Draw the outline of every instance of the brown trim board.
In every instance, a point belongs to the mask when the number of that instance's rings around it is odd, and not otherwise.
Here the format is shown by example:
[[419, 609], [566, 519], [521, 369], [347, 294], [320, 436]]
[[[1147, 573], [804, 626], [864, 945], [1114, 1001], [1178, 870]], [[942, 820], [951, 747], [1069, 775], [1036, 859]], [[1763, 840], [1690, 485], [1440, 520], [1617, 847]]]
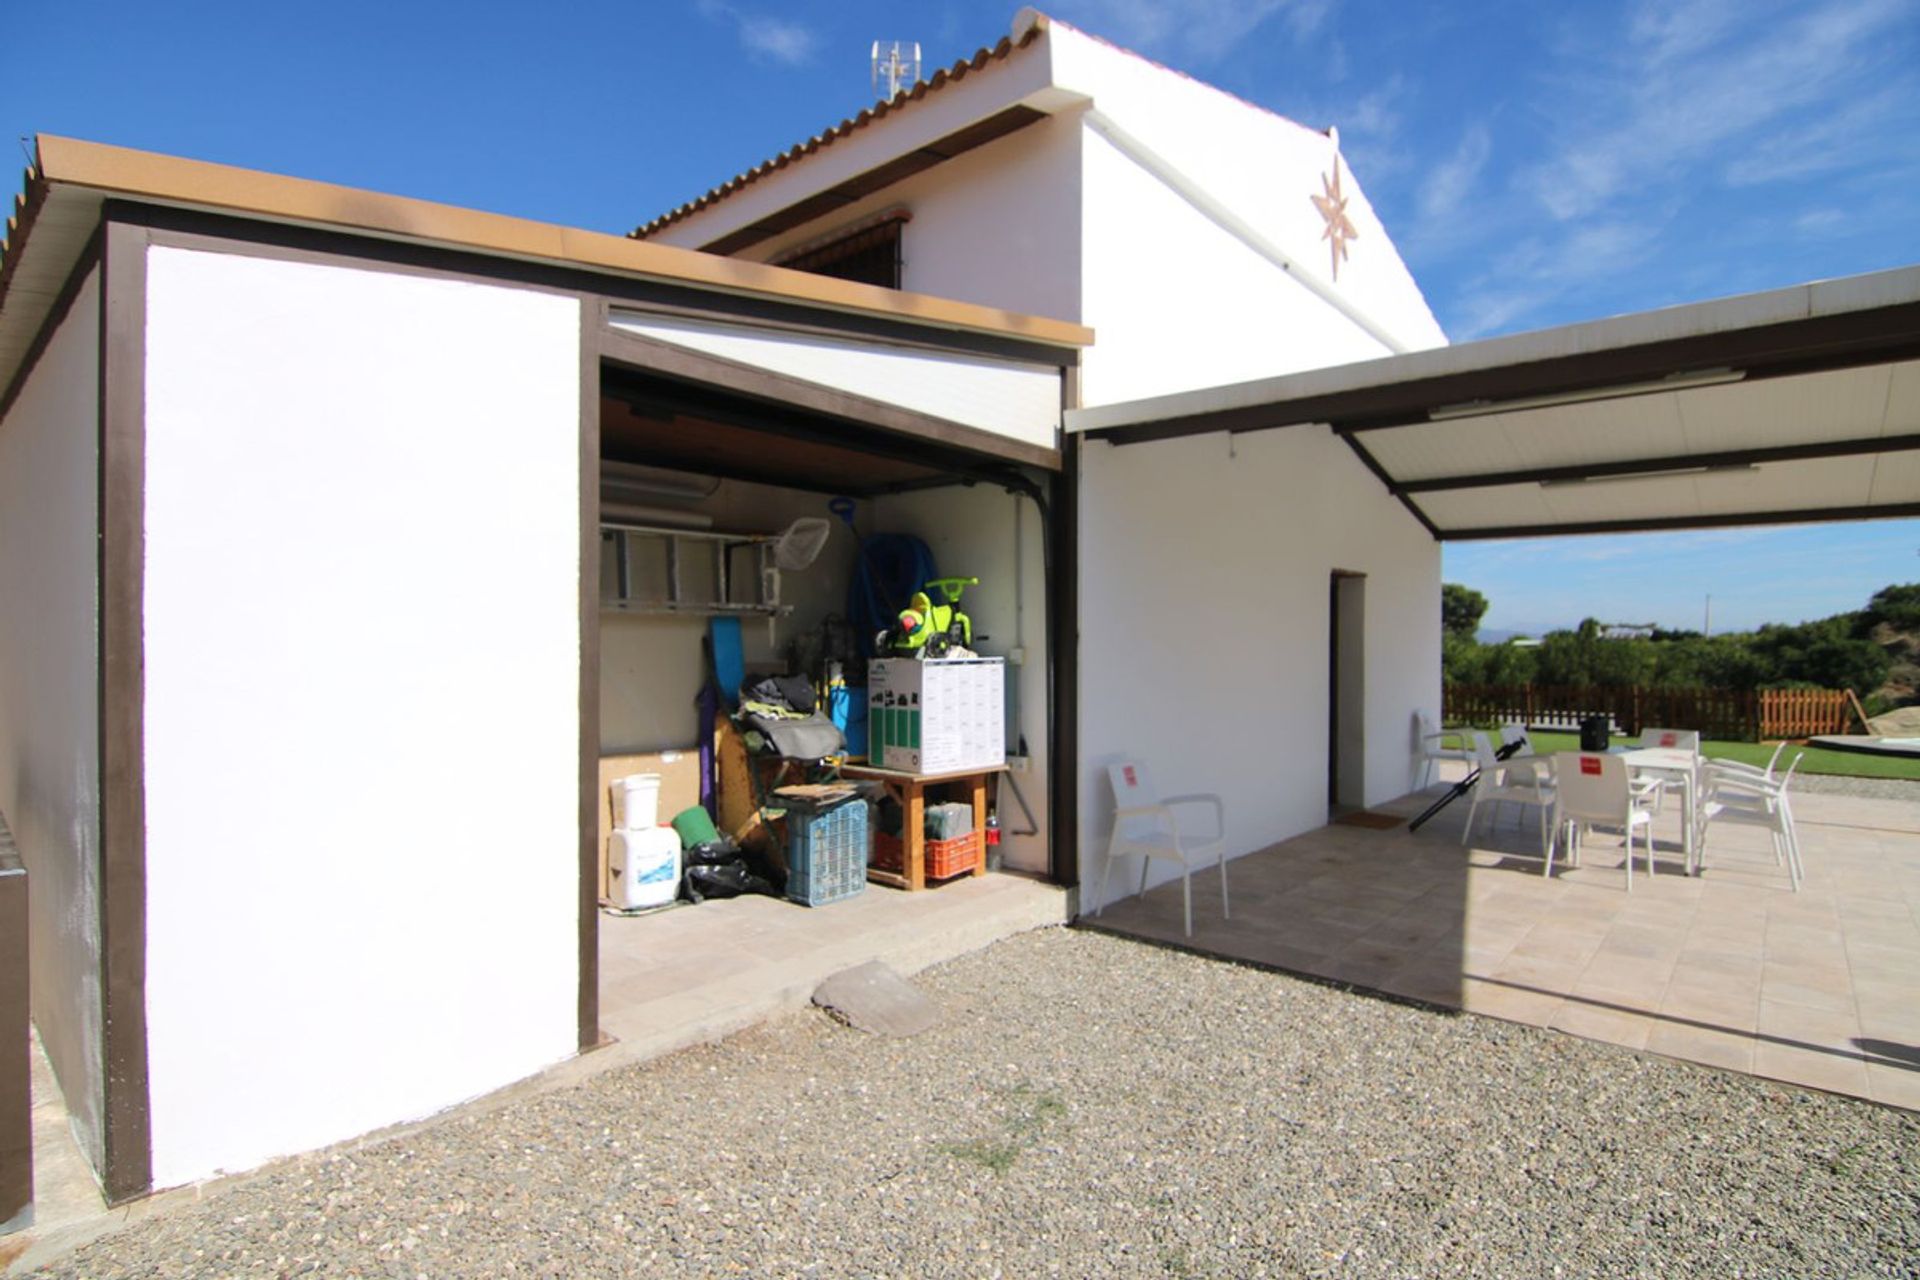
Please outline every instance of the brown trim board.
[[[1500, 402], [1542, 395], [1583, 395], [1662, 378], [1676, 371], [1728, 368], [1743, 371], [1744, 383], [1909, 360], [1920, 357], [1920, 303], [1905, 303], [1765, 325], [1396, 381], [1149, 421], [1089, 429], [1085, 435], [1123, 445], [1223, 430], [1245, 432], [1324, 422], [1343, 434], [1427, 424], [1434, 408], [1486, 400], [1488, 414], [1500, 413]], [[1640, 394], [1671, 394], [1654, 387]]]
[[792, 407], [931, 444], [950, 447], [1052, 471], [1061, 470], [1061, 450], [999, 436], [991, 432], [739, 362], [720, 358], [604, 326], [600, 334], [599, 352], [606, 360], [667, 378], [719, 389], [743, 398]]
[[107, 1202], [117, 1204], [151, 1190], [152, 1166], [146, 1010], [146, 864], [144, 796], [144, 660], [143, 649], [145, 445], [144, 389], [148, 233], [145, 228], [109, 221], [104, 226], [100, 351], [99, 489], [99, 731], [101, 806], [100, 855], [105, 1167], [100, 1171]]
[[1047, 113], [1017, 103], [997, 113], [843, 181], [700, 246], [703, 251], [724, 257], [844, 208], [894, 184], [1049, 117]]
[[1439, 536], [1443, 541], [1458, 541], [1612, 533], [1625, 533], [1785, 524], [1837, 522], [1920, 517], [1920, 502], [1826, 508], [1601, 521], [1484, 527], [1442, 530]]
[[578, 1048], [583, 1052], [599, 1046], [599, 964], [598, 841], [600, 724], [600, 536], [599, 531], [601, 362], [595, 335], [604, 327], [606, 307], [598, 298], [580, 300], [579, 509], [579, 715], [578, 896], [579, 930]]
[[1084, 326], [946, 299], [927, 297], [612, 235], [295, 178], [49, 135], [39, 137], [40, 181], [106, 195], [228, 211], [244, 218], [299, 222], [412, 241], [435, 241], [479, 253], [679, 281], [709, 290], [776, 296], [816, 306], [884, 316], [911, 316], [932, 324], [1073, 346], [1092, 340]]
[[[675, 280], [638, 278], [594, 269], [591, 265], [495, 256], [478, 251], [383, 237], [373, 233], [262, 221], [253, 218], [109, 197], [104, 206], [110, 219], [144, 225], [155, 233], [155, 242], [212, 252], [240, 252], [298, 260], [376, 262], [384, 268], [428, 272], [493, 285], [525, 285], [564, 293], [601, 295], [618, 304], [716, 319], [739, 321], [952, 352], [965, 352], [1052, 366], [1078, 361], [1079, 347], [1042, 342], [1020, 334], [947, 327], [933, 314], [922, 320], [906, 310], [880, 313], [838, 309], [826, 303], [758, 293], [706, 289]], [[847, 286], [892, 293], [875, 286]], [[1091, 332], [1075, 328], [1090, 343]]]
[[[1052, 606], [1048, 630], [1049, 658], [1054, 667], [1053, 684], [1054, 716], [1050, 745], [1050, 878], [1067, 889], [1079, 886], [1080, 768], [1079, 707], [1080, 703], [1079, 564], [1079, 522], [1082, 442], [1076, 434], [1064, 439], [1065, 467], [1049, 479], [1053, 497], [1049, 514], [1051, 527], [1044, 532], [1053, 545], [1051, 572], [1058, 580], [1049, 583]], [[1078, 399], [1077, 380], [1070, 378], [1065, 392], [1070, 399]]]
[[[1392, 486], [1400, 495], [1543, 482], [1563, 482], [1605, 478], [1659, 477], [1669, 472], [1872, 455], [1920, 450], [1920, 433], [1877, 437], [1649, 457], [1609, 462], [1598, 462], [1401, 481]], [[1350, 435], [1348, 443], [1361, 447]]]
[[1438, 539], [1441, 533], [1434, 523], [1416, 503], [1412, 501], [1367, 448], [1353, 435], [1334, 433], [1342, 438], [1361, 463], [1378, 479], [1385, 485], [1388, 491], [1415, 519], [1431, 537]]

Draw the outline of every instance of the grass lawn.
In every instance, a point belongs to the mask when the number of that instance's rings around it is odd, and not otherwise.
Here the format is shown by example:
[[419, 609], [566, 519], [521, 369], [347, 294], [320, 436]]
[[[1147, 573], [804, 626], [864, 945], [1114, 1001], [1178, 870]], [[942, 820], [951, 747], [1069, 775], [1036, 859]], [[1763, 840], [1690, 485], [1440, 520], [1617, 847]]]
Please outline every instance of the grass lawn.
[[[1881, 778], [1920, 779], [1920, 758], [1872, 755], [1813, 747], [1790, 746], [1780, 757], [1781, 770], [1791, 763], [1797, 750], [1806, 752], [1798, 768], [1804, 773]], [[1774, 750], [1774, 743], [1759, 744], [1742, 742], [1708, 741], [1702, 744], [1702, 754], [1711, 759], [1730, 759], [1765, 767]], [[1579, 749], [1578, 733], [1537, 731], [1529, 734], [1535, 752], [1541, 754]], [[1460, 745], [1470, 745], [1470, 740], [1461, 735]]]

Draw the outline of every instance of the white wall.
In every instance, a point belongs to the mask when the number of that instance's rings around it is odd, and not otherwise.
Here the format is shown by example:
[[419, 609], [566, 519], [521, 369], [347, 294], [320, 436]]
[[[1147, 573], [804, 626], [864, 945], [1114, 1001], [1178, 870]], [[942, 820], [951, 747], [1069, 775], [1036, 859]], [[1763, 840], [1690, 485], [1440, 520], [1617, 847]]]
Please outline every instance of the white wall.
[[97, 1170], [103, 1166], [103, 1098], [100, 946], [97, 533], [100, 281], [97, 270], [89, 276], [0, 426], [0, 804], [29, 873], [32, 1010], [68, 1104], [81, 1145]]
[[[708, 628], [707, 618], [642, 616], [604, 610], [601, 616], [601, 754], [621, 754], [686, 748], [698, 744], [698, 715], [694, 700], [706, 678], [702, 642]], [[829, 518], [829, 541], [810, 569], [782, 573], [781, 596], [795, 611], [780, 622], [772, 643], [764, 619], [742, 619], [743, 655], [749, 667], [762, 667], [782, 659], [787, 642], [802, 631], [815, 630], [829, 613], [843, 613], [856, 544], [845, 524], [828, 513], [823, 495], [736, 481], [722, 481], [712, 497], [687, 509], [712, 517], [714, 529], [745, 532], [778, 532], [799, 517]], [[635, 594], [664, 592], [660, 564], [642, 540], [635, 540]], [[750, 600], [754, 556], [744, 551], [734, 556], [735, 599]], [[689, 595], [706, 593], [709, 585], [703, 571], [685, 570], [683, 582]], [[610, 592], [616, 575], [611, 554], [602, 554], [602, 590]]]
[[526, 1075], [574, 1050], [577, 988], [579, 304], [565, 296], [363, 270], [158, 248], [149, 252], [146, 561], [147, 996], [154, 1184], [173, 1185], [423, 1115]]
[[1092, 97], [1095, 109], [1292, 259], [1293, 272], [1272, 263], [1208, 217], [1147, 168], [1084, 123], [1082, 227], [1083, 322], [1096, 329], [1096, 344], [1087, 354], [1082, 392], [1085, 405], [1111, 403], [1386, 355], [1389, 348], [1294, 277], [1311, 275], [1410, 349], [1444, 344], [1445, 338], [1354, 176], [1341, 164], [1348, 216], [1359, 233], [1334, 281], [1322, 219], [1311, 201], [1332, 171], [1336, 149], [1330, 137], [1058, 24], [1050, 31], [1057, 83]]
[[901, 238], [905, 290], [1075, 322], [1080, 318], [1080, 143], [1077, 117], [1065, 116], [1040, 121], [743, 251], [739, 256], [764, 261], [896, 206], [905, 206], [913, 215]]
[[[1083, 910], [1093, 910], [1113, 808], [1104, 767], [1121, 757], [1143, 759], [1166, 793], [1217, 792], [1226, 800], [1229, 850], [1236, 856], [1325, 824], [1327, 808], [1329, 576], [1334, 567], [1365, 574], [1366, 804], [1410, 791], [1414, 781], [1411, 722], [1416, 708], [1436, 715], [1439, 701], [1439, 547], [1328, 430], [1307, 426], [1228, 439], [1224, 434], [1124, 447], [1091, 442], [1082, 457], [1080, 706]], [[1133, 891], [1124, 867], [1114, 875], [1111, 899]]]
[[913, 534], [927, 541], [942, 576], [978, 576], [982, 583], [966, 589], [962, 602], [973, 623], [978, 651], [991, 656], [1007, 656], [1023, 648], [1025, 662], [1008, 666], [1007, 678], [1018, 685], [1019, 721], [1010, 725], [1010, 747], [1024, 734], [1029, 748], [1029, 768], [1014, 779], [1034, 813], [1038, 834], [1019, 838], [1011, 834], [1024, 825], [1024, 816], [1003, 782], [997, 810], [1003, 833], [1003, 855], [1008, 867], [1044, 873], [1048, 866], [1047, 827], [1049, 808], [1046, 659], [1047, 629], [1043, 527], [1035, 504], [997, 488], [983, 485], [937, 489], [879, 499], [874, 506], [877, 529]]

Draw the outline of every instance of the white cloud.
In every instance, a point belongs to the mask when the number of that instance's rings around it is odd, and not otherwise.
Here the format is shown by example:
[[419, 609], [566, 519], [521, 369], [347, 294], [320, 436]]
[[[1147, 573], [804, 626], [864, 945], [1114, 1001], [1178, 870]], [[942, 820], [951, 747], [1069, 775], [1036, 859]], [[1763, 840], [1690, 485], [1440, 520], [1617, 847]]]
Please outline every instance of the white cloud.
[[748, 12], [722, 0], [699, 0], [698, 8], [702, 15], [711, 21], [723, 22], [733, 26], [743, 46], [750, 55], [794, 66], [809, 63], [820, 49], [821, 39], [816, 31], [800, 23], [769, 14]]
[[[1492, 265], [1465, 273], [1445, 307], [1449, 331], [1458, 339], [1525, 327], [1530, 318], [1582, 294], [1619, 295], [1613, 285], [1662, 262], [1657, 284], [1667, 292], [1639, 305], [1684, 297], [1699, 288], [1723, 293], [1772, 283], [1764, 255], [1735, 255], [1733, 245], [1759, 228], [1740, 225], [1726, 197], [1738, 188], [1830, 177], [1827, 191], [1795, 201], [1805, 212], [1768, 218], [1760, 253], [1777, 248], [1783, 225], [1809, 236], [1854, 234], [1898, 213], [1877, 213], [1905, 171], [1920, 175], [1909, 141], [1920, 127], [1920, 80], [1904, 67], [1916, 16], [1910, 0], [1643, 0], [1622, 15], [1588, 11], [1564, 23], [1569, 35], [1549, 50], [1535, 73], [1514, 81], [1512, 97], [1484, 119], [1489, 124], [1517, 120], [1535, 127], [1491, 134], [1487, 159], [1464, 137], [1409, 195], [1415, 218], [1403, 243], [1428, 264], [1470, 258]], [[1698, 215], [1715, 200], [1736, 219], [1702, 224]], [[1531, 143], [1532, 162], [1502, 172], [1503, 165]]]
[[1477, 123], [1468, 127], [1454, 153], [1431, 170], [1419, 193], [1418, 204], [1422, 220], [1449, 219], [1463, 204], [1484, 170], [1491, 154], [1491, 136], [1485, 124]]
[[1795, 179], [1869, 162], [1885, 148], [1888, 123], [1904, 113], [1913, 116], [1911, 87], [1888, 85], [1867, 97], [1826, 107], [1787, 127], [1771, 129], [1745, 142], [1725, 165], [1724, 178], [1733, 186], [1743, 186]]
[[1679, 171], [1713, 157], [1743, 135], [1785, 122], [1796, 123], [1856, 85], [1874, 63], [1879, 35], [1906, 15], [1905, 0], [1849, 0], [1793, 15], [1744, 14], [1735, 22], [1723, 0], [1695, 0], [1677, 5], [1642, 5], [1628, 26], [1626, 47], [1600, 67], [1598, 77], [1569, 104], [1578, 119], [1604, 121], [1595, 128], [1567, 130], [1557, 151], [1522, 180], [1554, 218], [1569, 220], [1587, 216], [1620, 196], [1673, 178]]
[[1842, 228], [1847, 218], [1842, 210], [1832, 208], [1820, 208], [1806, 211], [1794, 219], [1794, 229], [1803, 234], [1813, 235], [1830, 233]]
[[1469, 340], [1507, 329], [1570, 289], [1588, 281], [1617, 276], [1645, 262], [1657, 252], [1658, 240], [1642, 222], [1593, 222], [1560, 229], [1553, 238], [1528, 238], [1496, 257], [1489, 269], [1471, 281], [1453, 308], [1457, 320], [1449, 329], [1454, 340]]

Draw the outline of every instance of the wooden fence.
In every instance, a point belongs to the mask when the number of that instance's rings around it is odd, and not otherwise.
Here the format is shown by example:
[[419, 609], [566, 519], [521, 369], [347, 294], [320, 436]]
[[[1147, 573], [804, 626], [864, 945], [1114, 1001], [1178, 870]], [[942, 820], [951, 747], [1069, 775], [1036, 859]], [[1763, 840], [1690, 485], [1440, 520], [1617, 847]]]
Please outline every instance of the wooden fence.
[[1628, 686], [1445, 685], [1443, 714], [1449, 723], [1486, 723], [1516, 721], [1532, 727], [1573, 729], [1588, 716], [1607, 715], [1618, 732], [1634, 736], [1649, 726], [1699, 730], [1706, 739], [1746, 741], [1801, 737], [1848, 731], [1849, 705], [1846, 690], [1771, 690], [1749, 691]]

